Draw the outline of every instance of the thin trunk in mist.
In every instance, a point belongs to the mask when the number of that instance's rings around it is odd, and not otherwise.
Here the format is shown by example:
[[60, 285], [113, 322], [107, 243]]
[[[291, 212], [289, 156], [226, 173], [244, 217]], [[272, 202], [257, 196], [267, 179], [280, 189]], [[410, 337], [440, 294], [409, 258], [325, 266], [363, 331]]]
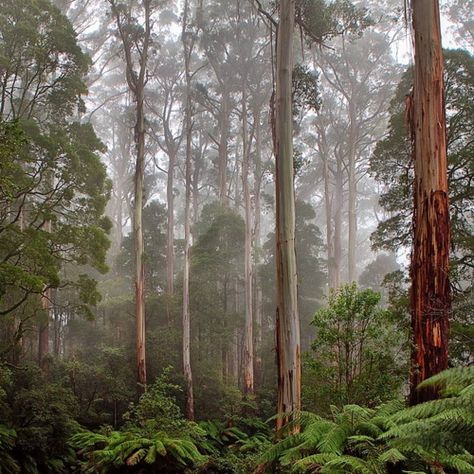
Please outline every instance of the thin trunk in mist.
[[[38, 349], [38, 359], [40, 367], [44, 367], [45, 356], [50, 353], [49, 335], [50, 337], [50, 322], [52, 310], [51, 300], [52, 294], [51, 288], [46, 287], [41, 296], [41, 307], [45, 314], [45, 320], [41, 322], [39, 326]], [[43, 228], [44, 232], [51, 232], [51, 221], [49, 220], [44, 223]]]
[[38, 359], [40, 367], [44, 367], [45, 357], [50, 351], [49, 337], [50, 321], [50, 314], [51, 310], [50, 306], [51, 294], [51, 289], [47, 288], [49, 289], [45, 289], [41, 296], [41, 306], [46, 316], [45, 317], [46, 319], [40, 323], [39, 329], [38, 348]]
[[348, 187], [349, 192], [348, 195], [348, 266], [348, 281], [352, 282], [356, 280], [356, 261], [355, 257], [357, 236], [357, 221], [356, 206], [357, 194], [356, 171], [356, 118], [353, 101], [351, 100], [349, 104], [349, 118], [350, 122], [349, 141]]
[[144, 256], [143, 217], [143, 205], [145, 160], [145, 128], [144, 105], [144, 94], [145, 90], [148, 50], [150, 39], [150, 16], [151, 0], [143, 0], [145, 28], [142, 47], [137, 49], [139, 68], [138, 74], [135, 70], [133, 62], [133, 50], [135, 43], [135, 39], [130, 37], [127, 27], [123, 22], [121, 11], [114, 0], [109, 0], [112, 10], [123, 45], [126, 62], [126, 76], [128, 85], [134, 96], [136, 104], [136, 120], [135, 131], [136, 159], [134, 180], [133, 231], [135, 250], [135, 294], [136, 356], [137, 380], [141, 387], [146, 388], [146, 364], [145, 341], [145, 298], [144, 291], [145, 287]]
[[[255, 138], [254, 184], [254, 197], [255, 201], [254, 212], [254, 260], [255, 268], [259, 269], [261, 246], [261, 196], [262, 169], [261, 156], [262, 152], [261, 133], [261, 112], [259, 108], [254, 114]], [[258, 385], [262, 380], [262, 330], [263, 308], [263, 295], [260, 278], [258, 272], [254, 272], [255, 292], [255, 341], [254, 352], [255, 356], [254, 377]]]
[[414, 337], [414, 347], [412, 355], [410, 385], [410, 404], [415, 404], [436, 398], [439, 390], [431, 388], [416, 390], [418, 384], [448, 367], [448, 337], [451, 300], [449, 281], [449, 259], [450, 237], [447, 166], [446, 124], [443, 91], [443, 63], [438, 0], [419, 0], [411, 2], [414, 36], [415, 64], [415, 74], [413, 94], [407, 101], [407, 117], [411, 128], [415, 172], [414, 191], [413, 248], [412, 252], [411, 273], [412, 286], [411, 293], [412, 326]]
[[[275, 149], [276, 163], [275, 182], [276, 204], [276, 229], [277, 301], [276, 324], [278, 376], [277, 428], [280, 428], [290, 420], [292, 416], [283, 416], [288, 413], [299, 411], [301, 406], [300, 327], [297, 300], [297, 276], [295, 246], [295, 212], [293, 154], [292, 95], [293, 39], [295, 16], [295, 0], [282, 0], [280, 4], [280, 21], [277, 34], [276, 102], [275, 119]], [[299, 431], [299, 427], [295, 427], [292, 431]]]
[[167, 179], [167, 237], [166, 256], [167, 292], [171, 297], [174, 293], [174, 263], [175, 259], [174, 246], [174, 195], [173, 191], [174, 183], [174, 171], [176, 159], [176, 155], [170, 152], [169, 157]]
[[225, 85], [223, 88], [222, 99], [219, 118], [219, 127], [220, 135], [218, 149], [218, 193], [219, 201], [222, 203], [226, 202], [227, 196], [227, 175], [228, 145], [230, 121], [230, 95]]
[[340, 153], [336, 150], [336, 168], [335, 183], [334, 228], [334, 245], [333, 274], [333, 279], [332, 288], [338, 289], [341, 284], [341, 274], [342, 252], [342, 218], [343, 196], [343, 173], [342, 158]]
[[182, 38], [185, 66], [186, 94], [185, 123], [186, 145], [185, 174], [185, 210], [184, 223], [185, 231], [184, 254], [183, 281], [183, 307], [182, 311], [183, 339], [183, 369], [186, 388], [185, 398], [186, 398], [185, 414], [188, 420], [194, 420], [194, 404], [193, 383], [191, 363], [191, 334], [189, 294], [190, 260], [191, 220], [190, 214], [191, 200], [191, 170], [192, 136], [191, 83], [190, 64], [193, 39], [191, 35], [187, 32], [188, 20], [188, 0], [185, 0], [183, 17]]
[[254, 378], [253, 323], [253, 273], [252, 250], [252, 210], [250, 189], [249, 182], [250, 152], [251, 140], [248, 135], [247, 98], [247, 85], [244, 79], [242, 91], [242, 146], [243, 151], [242, 166], [242, 180], [244, 201], [245, 217], [244, 267], [245, 293], [245, 322], [243, 348], [243, 382], [245, 395], [254, 393]]

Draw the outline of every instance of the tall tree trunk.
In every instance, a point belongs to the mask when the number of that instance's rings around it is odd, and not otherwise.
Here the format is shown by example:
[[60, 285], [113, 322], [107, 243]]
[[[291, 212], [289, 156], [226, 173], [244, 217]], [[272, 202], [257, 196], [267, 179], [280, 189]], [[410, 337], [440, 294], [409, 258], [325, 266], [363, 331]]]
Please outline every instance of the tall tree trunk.
[[356, 172], [355, 168], [356, 164], [356, 117], [353, 103], [351, 101], [349, 105], [350, 126], [349, 139], [349, 159], [348, 182], [348, 222], [349, 226], [348, 239], [348, 280], [350, 283], [356, 280], [356, 260], [355, 256], [356, 248], [357, 219], [356, 208], [357, 193]]
[[[40, 367], [44, 367], [44, 359], [46, 355], [50, 353], [50, 346], [49, 342], [50, 332], [51, 306], [51, 299], [52, 293], [51, 288], [45, 288], [41, 296], [41, 307], [45, 314], [45, 320], [41, 322], [39, 327], [38, 350], [38, 359]], [[51, 232], [51, 221], [48, 220], [43, 226], [43, 230], [46, 232]]]
[[277, 301], [276, 324], [278, 370], [278, 409], [277, 429], [288, 422], [291, 417], [283, 414], [300, 410], [301, 374], [300, 351], [300, 327], [297, 302], [297, 278], [295, 244], [295, 206], [293, 172], [293, 146], [292, 101], [293, 35], [295, 16], [295, 0], [280, 0], [280, 21], [277, 34], [276, 109], [275, 118], [275, 139], [276, 171], [275, 175], [276, 193], [276, 254], [277, 276]]
[[182, 37], [185, 65], [186, 93], [185, 127], [186, 133], [186, 151], [185, 174], [185, 234], [184, 257], [183, 280], [183, 308], [182, 313], [183, 335], [183, 370], [186, 388], [186, 399], [185, 414], [188, 420], [194, 420], [194, 407], [193, 384], [191, 361], [191, 333], [189, 298], [190, 254], [190, 249], [191, 229], [190, 225], [191, 187], [191, 169], [192, 137], [191, 83], [190, 64], [192, 45], [193, 40], [191, 36], [187, 31], [188, 9], [188, 0], [185, 0], [183, 18]]
[[46, 319], [40, 323], [39, 329], [38, 350], [38, 359], [40, 367], [43, 367], [44, 363], [45, 357], [50, 351], [49, 337], [50, 319], [50, 309], [51, 289], [47, 288], [49, 289], [45, 289], [41, 296], [41, 305], [42, 309], [46, 315], [45, 317]]
[[262, 346], [263, 298], [262, 285], [258, 274], [258, 270], [260, 262], [261, 244], [261, 191], [262, 175], [261, 152], [262, 148], [261, 137], [261, 112], [259, 108], [254, 114], [255, 134], [254, 192], [255, 205], [254, 214], [254, 263], [257, 270], [254, 274], [255, 294], [255, 345], [254, 349], [255, 357], [254, 377], [257, 384], [262, 383], [262, 353], [261, 355]]
[[343, 196], [343, 180], [342, 157], [337, 152], [336, 157], [335, 195], [334, 228], [334, 249], [333, 272], [333, 288], [338, 289], [341, 284], [341, 273], [342, 251], [341, 235], [342, 231], [342, 218]]
[[222, 98], [219, 121], [219, 128], [220, 134], [218, 150], [218, 193], [219, 201], [222, 203], [226, 202], [227, 198], [227, 177], [228, 143], [229, 136], [230, 116], [231, 111], [230, 108], [230, 96], [228, 91], [224, 88], [222, 95]]
[[411, 4], [413, 20], [415, 59], [415, 79], [412, 99], [407, 100], [407, 117], [410, 123], [414, 150], [415, 175], [414, 186], [414, 213], [413, 246], [411, 268], [411, 302], [414, 348], [412, 353], [410, 403], [414, 404], [437, 398], [437, 389], [416, 390], [419, 383], [448, 367], [448, 336], [451, 299], [448, 275], [449, 263], [450, 233], [447, 170], [446, 125], [443, 92], [443, 65], [438, 0], [412, 0]]
[[247, 99], [246, 81], [244, 80], [242, 92], [242, 143], [243, 147], [242, 176], [245, 216], [244, 267], [245, 293], [245, 322], [243, 348], [243, 372], [244, 394], [252, 394], [254, 391], [253, 322], [253, 273], [252, 250], [252, 208], [249, 182], [250, 152], [251, 141], [248, 136]]
[[145, 287], [144, 252], [143, 217], [143, 197], [145, 157], [144, 101], [144, 92], [143, 87], [139, 87], [137, 91], [137, 117], [136, 132], [137, 154], [134, 182], [134, 202], [133, 223], [135, 247], [135, 264], [136, 268], [135, 281], [135, 311], [136, 333], [136, 350], [137, 380], [142, 386], [146, 386], [146, 364], [145, 341], [145, 295], [144, 291]]
[[[133, 94], [136, 104], [136, 120], [135, 131], [136, 159], [134, 181], [133, 227], [135, 262], [135, 327], [137, 381], [139, 385], [139, 391], [146, 388], [145, 320], [145, 283], [144, 258], [143, 214], [144, 197], [145, 145], [145, 125], [144, 102], [148, 53], [151, 33], [150, 28], [151, 0], [143, 0], [145, 30], [141, 47], [137, 45], [135, 38], [131, 38], [127, 24], [124, 25], [123, 11], [117, 5], [115, 0], [109, 0], [111, 7], [123, 45], [126, 63], [126, 77], [129, 88]], [[138, 56], [138, 74], [134, 69], [134, 47]], [[132, 19], [126, 16], [127, 23], [131, 23]]]
[[334, 255], [333, 227], [332, 222], [332, 199], [330, 191], [330, 181], [327, 149], [322, 142], [320, 147], [323, 163], [324, 196], [326, 223], [327, 260], [328, 278], [328, 285], [329, 289], [335, 288]]
[[174, 183], [174, 172], [176, 157], [174, 153], [169, 153], [169, 161], [167, 179], [167, 239], [166, 256], [167, 288], [167, 292], [171, 297], [174, 293], [174, 260], [175, 255], [174, 250], [174, 195], [173, 191]]

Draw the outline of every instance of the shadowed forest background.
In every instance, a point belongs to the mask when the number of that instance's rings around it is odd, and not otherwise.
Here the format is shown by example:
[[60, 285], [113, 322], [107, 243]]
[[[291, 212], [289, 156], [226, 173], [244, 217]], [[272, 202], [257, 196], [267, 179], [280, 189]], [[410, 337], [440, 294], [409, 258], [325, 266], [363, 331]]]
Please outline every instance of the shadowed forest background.
[[[440, 3], [441, 30], [437, 21], [438, 0], [281, 0], [0, 0], [0, 473], [430, 473], [474, 473], [474, 332], [473, 328], [474, 224], [474, 1], [446, 0]], [[422, 74], [429, 69], [439, 89], [423, 103]], [[435, 124], [437, 138], [424, 139], [422, 125], [427, 118]], [[422, 195], [431, 175], [439, 185], [426, 200]], [[433, 49], [425, 56], [420, 47], [427, 36]], [[433, 154], [419, 155], [425, 143], [435, 146]], [[433, 46], [440, 30], [443, 37], [443, 52]], [[427, 104], [437, 105], [442, 116], [434, 117]]]

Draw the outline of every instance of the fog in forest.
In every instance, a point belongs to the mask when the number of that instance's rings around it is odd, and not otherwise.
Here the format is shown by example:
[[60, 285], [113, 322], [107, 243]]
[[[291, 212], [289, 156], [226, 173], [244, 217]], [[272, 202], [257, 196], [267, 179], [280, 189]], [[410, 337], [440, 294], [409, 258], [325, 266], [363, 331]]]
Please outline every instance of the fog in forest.
[[0, 473], [403, 473], [466, 473], [474, 471], [473, 393], [474, 381], [473, 283], [474, 269], [474, 1], [468, 0], [279, 0], [0, 0]]

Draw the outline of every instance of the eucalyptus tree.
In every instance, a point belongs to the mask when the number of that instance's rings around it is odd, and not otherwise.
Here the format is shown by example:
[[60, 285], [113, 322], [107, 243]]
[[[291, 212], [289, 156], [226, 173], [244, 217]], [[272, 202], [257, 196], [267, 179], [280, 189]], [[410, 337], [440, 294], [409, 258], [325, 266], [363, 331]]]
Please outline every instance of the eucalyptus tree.
[[[445, 50], [443, 54], [444, 58], [444, 91], [447, 126], [448, 183], [449, 189], [450, 222], [452, 233], [452, 251], [450, 259], [450, 275], [453, 294], [453, 302], [450, 352], [454, 360], [462, 361], [467, 359], [463, 355], [472, 352], [471, 339], [468, 335], [472, 324], [472, 284], [473, 248], [472, 210], [474, 206], [474, 197], [471, 184], [473, 177], [473, 144], [471, 139], [474, 128], [474, 108], [470, 98], [474, 93], [474, 61], [472, 55], [462, 50]], [[412, 224], [413, 202], [412, 196], [413, 168], [411, 144], [405, 125], [405, 99], [410, 92], [413, 82], [413, 70], [411, 66], [404, 74], [391, 103], [389, 129], [385, 138], [378, 143], [370, 160], [370, 170], [374, 177], [383, 184], [384, 190], [380, 197], [380, 205], [387, 214], [386, 218], [380, 221], [371, 238], [375, 249], [394, 251], [401, 248], [409, 248], [412, 244]]]
[[411, 269], [411, 305], [414, 342], [410, 379], [410, 402], [414, 404], [436, 398], [438, 394], [436, 387], [417, 391], [418, 384], [448, 367], [448, 345], [449, 319], [451, 308], [451, 294], [449, 280], [449, 257], [451, 241], [449, 213], [446, 132], [443, 81], [443, 56], [441, 46], [441, 32], [438, 0], [423, 2], [411, 1], [415, 56], [413, 93], [407, 100], [407, 115], [410, 126], [413, 148], [414, 170], [414, 221]]
[[180, 119], [183, 71], [183, 65], [181, 61], [177, 61], [180, 53], [178, 44], [172, 39], [161, 45], [161, 50], [152, 71], [155, 89], [148, 92], [146, 102], [149, 109], [157, 118], [156, 127], [152, 127], [153, 135], [159, 147], [168, 156], [168, 165], [166, 171], [167, 182], [166, 189], [167, 213], [167, 259], [166, 263], [167, 273], [167, 292], [172, 297], [174, 293], [175, 263], [174, 237], [175, 233], [175, 176], [179, 151], [184, 135], [184, 121]]
[[185, 0], [183, 14], [181, 39], [183, 48], [183, 52], [185, 71], [185, 112], [184, 133], [186, 138], [185, 177], [185, 200], [184, 223], [185, 231], [183, 277], [183, 304], [182, 315], [183, 337], [183, 369], [186, 386], [186, 403], [185, 414], [188, 419], [194, 420], [194, 398], [193, 379], [191, 361], [191, 325], [189, 284], [191, 260], [190, 256], [191, 236], [191, 196], [192, 174], [192, 115], [193, 111], [191, 83], [192, 78], [191, 69], [191, 60], [196, 38], [195, 30], [189, 25], [189, 5], [188, 0]]
[[[347, 188], [348, 240], [347, 244], [348, 266], [347, 280], [351, 282], [356, 280], [357, 218], [358, 182], [366, 176], [368, 158], [375, 143], [384, 133], [389, 100], [399, 76], [399, 71], [391, 52], [391, 44], [397, 33], [396, 31], [380, 32], [368, 29], [359, 40], [349, 38], [338, 41], [335, 50], [321, 52], [316, 60], [326, 84], [326, 94], [334, 94], [339, 105], [336, 110], [341, 111], [341, 117], [333, 123], [343, 129], [335, 133], [340, 137], [339, 145]], [[339, 205], [335, 205], [335, 211], [339, 213]], [[336, 113], [329, 110], [329, 114]]]
[[277, 312], [276, 316], [278, 375], [278, 410], [277, 428], [281, 427], [289, 421], [291, 413], [299, 412], [301, 405], [301, 393], [300, 326], [298, 310], [295, 244], [295, 213], [293, 175], [293, 137], [292, 114], [292, 83], [293, 57], [293, 33], [295, 21], [295, 0], [282, 0], [280, 4], [280, 16], [277, 40], [277, 51], [274, 140], [276, 164], [275, 177], [276, 221], [276, 259], [277, 281]]
[[[145, 297], [144, 266], [143, 217], [143, 190], [145, 170], [145, 88], [147, 81], [148, 57], [151, 40], [151, 19], [152, 9], [151, 0], [143, 0], [138, 7], [138, 12], [133, 4], [120, 4], [113, 0], [109, 0], [112, 14], [115, 20], [118, 33], [122, 44], [126, 65], [126, 77], [128, 86], [134, 97], [136, 108], [136, 121], [134, 133], [136, 149], [136, 156], [134, 182], [133, 225], [135, 248], [135, 305], [137, 381], [142, 387], [146, 387], [145, 322]], [[143, 28], [135, 15], [143, 16]]]

